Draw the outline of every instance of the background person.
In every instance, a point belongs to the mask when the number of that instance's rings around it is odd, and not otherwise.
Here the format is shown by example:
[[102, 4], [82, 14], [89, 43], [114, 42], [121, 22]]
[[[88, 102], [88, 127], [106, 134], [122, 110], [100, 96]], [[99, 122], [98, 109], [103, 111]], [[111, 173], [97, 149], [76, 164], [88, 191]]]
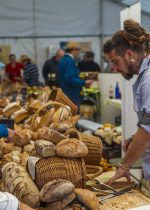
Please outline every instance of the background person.
[[39, 74], [38, 69], [36, 65], [32, 63], [31, 58], [27, 55], [22, 55], [20, 59], [24, 67], [24, 79], [25, 83], [26, 83], [30, 86], [38, 86], [40, 85], [39, 78]]
[[23, 80], [22, 75], [23, 67], [22, 63], [16, 61], [16, 55], [14, 54], [10, 54], [9, 57], [9, 61], [10, 61], [6, 66], [5, 71], [7, 75], [7, 76], [10, 80], [14, 82], [18, 81], [22, 81]]
[[81, 73], [82, 72], [101, 72], [101, 69], [98, 63], [97, 64], [94, 60], [95, 55], [94, 52], [90, 51], [89, 51], [85, 52], [85, 53], [83, 61], [79, 62], [78, 67]]
[[62, 49], [58, 49], [55, 53], [53, 57], [52, 55], [52, 58], [47, 60], [44, 64], [42, 72], [43, 74], [43, 76], [45, 80], [45, 84], [49, 86], [58, 86], [58, 63], [62, 57], [63, 57], [65, 53]]
[[60, 61], [59, 64], [58, 79], [59, 77], [59, 85], [67, 96], [72, 100], [74, 104], [75, 104], [79, 107], [82, 100], [82, 95], [81, 97], [80, 92], [83, 86], [89, 86], [92, 84], [92, 80], [89, 80], [85, 81], [80, 79], [79, 76], [79, 69], [77, 68], [75, 59], [79, 56], [80, 48], [79, 43], [75, 42], [68, 42], [67, 46], [66, 47], [66, 53]]
[[134, 75], [138, 75], [138, 76], [133, 86], [134, 108], [137, 114], [138, 118], [138, 127], [137, 131], [132, 138], [130, 138], [124, 142], [123, 148], [125, 152], [125, 155], [121, 162], [116, 174], [108, 181], [108, 185], [112, 183], [116, 180], [122, 177], [126, 177], [129, 182], [130, 178], [129, 172], [131, 167], [139, 157], [143, 156], [143, 166], [144, 178], [150, 182], [150, 34], [136, 22], [132, 20], [126, 20], [124, 23], [124, 30], [120, 30], [113, 35], [112, 39], [106, 42], [104, 46], [104, 52], [109, 58], [112, 64], [112, 68], [117, 71], [120, 72], [125, 79], [130, 80]]

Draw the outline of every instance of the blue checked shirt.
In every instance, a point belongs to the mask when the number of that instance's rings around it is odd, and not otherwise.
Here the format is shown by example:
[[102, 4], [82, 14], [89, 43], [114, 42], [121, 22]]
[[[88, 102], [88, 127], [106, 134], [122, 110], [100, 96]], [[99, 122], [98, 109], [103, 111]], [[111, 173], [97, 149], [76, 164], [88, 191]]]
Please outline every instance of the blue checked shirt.
[[[143, 60], [138, 76], [138, 77], [133, 85], [133, 89], [134, 105], [134, 109], [136, 113], [140, 111], [141, 113], [145, 108], [146, 113], [150, 114], [150, 55]], [[145, 152], [143, 158], [143, 170], [145, 179], [146, 179], [150, 180], [150, 148], [148, 148]], [[140, 124], [141, 128], [142, 126], [150, 135], [150, 125], [144, 125]], [[141, 140], [142, 142], [142, 139]]]

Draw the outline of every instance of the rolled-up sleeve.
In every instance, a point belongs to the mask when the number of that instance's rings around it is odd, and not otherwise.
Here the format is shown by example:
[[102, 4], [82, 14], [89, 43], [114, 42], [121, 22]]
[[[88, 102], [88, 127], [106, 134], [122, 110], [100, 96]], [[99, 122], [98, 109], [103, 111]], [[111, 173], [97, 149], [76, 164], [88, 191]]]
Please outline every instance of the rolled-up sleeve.
[[4, 124], [0, 124], [0, 138], [4, 137], [8, 137], [8, 129]]
[[[143, 80], [142, 78], [141, 89], [141, 94], [142, 98], [141, 96], [142, 109], [141, 112], [144, 108], [146, 112], [146, 113], [150, 114], [150, 72], [149, 74], [150, 68], [144, 75]], [[142, 126], [150, 135], [150, 125], [146, 125], [140, 124], [141, 128]]]
[[0, 192], [0, 210], [17, 210], [18, 208], [19, 202], [17, 198], [11, 194], [6, 192]]

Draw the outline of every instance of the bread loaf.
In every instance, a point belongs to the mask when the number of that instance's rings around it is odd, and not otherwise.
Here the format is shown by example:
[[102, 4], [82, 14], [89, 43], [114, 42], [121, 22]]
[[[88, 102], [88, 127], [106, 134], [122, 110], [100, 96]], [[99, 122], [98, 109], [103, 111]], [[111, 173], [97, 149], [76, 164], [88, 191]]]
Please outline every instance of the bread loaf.
[[21, 108], [18, 102], [11, 102], [13, 103], [9, 103], [3, 110], [4, 115], [7, 117], [9, 117], [17, 111], [21, 109]]
[[35, 100], [33, 101], [29, 104], [29, 108], [34, 110], [38, 110], [39, 109], [45, 105], [46, 104], [39, 100]]
[[19, 199], [19, 200], [33, 208], [39, 207], [40, 200], [39, 197], [39, 191], [27, 172], [24, 167], [21, 166], [14, 162], [10, 162], [3, 166], [2, 171], [2, 175], [4, 183], [4, 187], [7, 192], [11, 193]]
[[40, 197], [41, 201], [47, 202], [51, 202], [60, 200], [64, 198], [73, 192], [75, 187], [74, 186], [72, 183], [66, 180], [58, 179], [59, 180], [54, 180], [45, 184], [41, 190], [40, 193]]
[[41, 128], [37, 130], [38, 131], [34, 133], [33, 138], [34, 140], [43, 139], [53, 142], [55, 144], [56, 144], [62, 140], [62, 139], [66, 139], [66, 137], [62, 134], [53, 129], [45, 128]]
[[38, 128], [40, 128], [48, 126], [52, 121], [53, 116], [55, 112], [55, 110], [56, 109], [52, 108], [48, 111], [42, 116], [38, 125]]
[[30, 154], [34, 151], [35, 151], [35, 146], [32, 144], [28, 144], [23, 147], [23, 152], [26, 152]]
[[43, 140], [38, 140], [36, 141], [35, 142], [35, 149], [38, 154], [43, 157], [46, 157], [55, 156], [55, 147], [53, 143], [49, 141]]
[[97, 197], [92, 191], [85, 189], [75, 189], [75, 193], [79, 201], [89, 208], [89, 210], [99, 210], [99, 201]]
[[48, 205], [47, 203], [46, 209], [49, 210], [61, 210], [75, 199], [76, 195], [75, 197], [75, 193], [71, 193], [71, 194], [61, 200], [49, 203]]
[[13, 114], [11, 118], [13, 118], [16, 124], [17, 123], [18, 123], [24, 120], [29, 117], [29, 116], [28, 112], [24, 109], [21, 109], [19, 110]]
[[63, 140], [56, 145], [56, 153], [58, 156], [65, 157], [74, 157], [78, 158], [85, 157], [88, 153], [88, 149], [86, 145], [81, 141], [74, 138], [69, 138], [71, 139], [67, 139]]
[[66, 109], [65, 107], [61, 107], [54, 113], [53, 118], [53, 122], [62, 121], [68, 118], [69, 116], [70, 111], [70, 107], [66, 106]]
[[17, 146], [21, 146], [19, 147], [24, 146], [30, 143], [30, 140], [32, 136], [31, 133], [31, 131], [26, 130], [28, 129], [23, 129], [23, 130], [16, 132], [15, 131], [14, 138], [14, 144]]

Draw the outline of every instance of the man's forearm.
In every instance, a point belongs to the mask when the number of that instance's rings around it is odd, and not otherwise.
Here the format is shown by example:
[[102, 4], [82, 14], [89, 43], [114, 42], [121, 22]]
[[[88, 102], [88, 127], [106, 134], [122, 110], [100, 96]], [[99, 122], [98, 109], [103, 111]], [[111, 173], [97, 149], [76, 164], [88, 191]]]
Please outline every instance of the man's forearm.
[[142, 156], [147, 148], [150, 147], [150, 134], [147, 133], [143, 128], [139, 128], [134, 136], [132, 141], [126, 154], [125, 155], [125, 156], [121, 162], [121, 164], [126, 166], [127, 167], [131, 167], [138, 159], [139, 158]]

